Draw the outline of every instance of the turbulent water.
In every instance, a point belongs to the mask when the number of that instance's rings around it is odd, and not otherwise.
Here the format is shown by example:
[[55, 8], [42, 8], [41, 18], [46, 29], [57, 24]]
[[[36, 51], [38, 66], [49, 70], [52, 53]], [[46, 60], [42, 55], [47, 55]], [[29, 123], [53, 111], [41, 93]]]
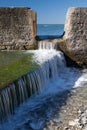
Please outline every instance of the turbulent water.
[[[50, 43], [39, 43], [39, 49], [34, 51], [28, 51], [25, 53], [34, 53], [34, 55], [33, 60], [37, 62], [40, 66], [40, 68], [39, 70], [35, 72], [33, 76], [31, 76], [32, 80], [31, 84], [33, 83], [35, 89], [34, 79], [37, 85], [38, 83], [40, 90], [39, 88], [39, 93], [35, 93], [37, 94], [31, 96], [31, 98], [27, 99], [27, 101], [23, 103], [20, 107], [15, 110], [14, 115], [11, 116], [3, 122], [1, 122], [0, 129], [1, 130], [40, 130], [46, 125], [46, 121], [51, 119], [54, 115], [56, 110], [59, 110], [59, 106], [57, 105], [59, 101], [59, 94], [66, 90], [70, 91], [71, 88], [79, 87], [84, 86], [87, 82], [86, 76], [87, 76], [86, 72], [80, 69], [74, 68], [68, 68], [66, 65], [66, 63], [62, 52], [58, 51], [56, 51], [56, 44]], [[63, 100], [65, 101], [64, 102], [68, 99], [67, 98]], [[37, 78], [34, 77], [36, 76]]]

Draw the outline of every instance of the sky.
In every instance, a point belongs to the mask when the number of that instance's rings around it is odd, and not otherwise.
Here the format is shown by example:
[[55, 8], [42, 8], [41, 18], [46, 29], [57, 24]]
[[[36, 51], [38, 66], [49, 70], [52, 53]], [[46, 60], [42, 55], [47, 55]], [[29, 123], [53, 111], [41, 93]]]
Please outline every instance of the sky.
[[69, 7], [87, 7], [87, 0], [0, 0], [0, 6], [5, 6], [3, 7], [7, 6], [5, 7], [10, 6], [20, 6], [29, 7], [36, 11], [37, 13], [37, 23], [40, 24], [64, 24], [67, 11]]

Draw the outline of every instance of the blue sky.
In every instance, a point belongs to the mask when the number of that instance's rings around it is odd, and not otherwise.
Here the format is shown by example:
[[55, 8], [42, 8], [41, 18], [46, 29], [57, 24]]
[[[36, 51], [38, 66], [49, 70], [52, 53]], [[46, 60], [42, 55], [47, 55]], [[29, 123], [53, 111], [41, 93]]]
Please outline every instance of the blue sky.
[[62, 23], [61, 24], [65, 22], [65, 18], [67, 10], [70, 7], [87, 7], [87, 0], [0, 0], [0, 6], [25, 6], [30, 7], [37, 12], [37, 23], [50, 24], [58, 24]]

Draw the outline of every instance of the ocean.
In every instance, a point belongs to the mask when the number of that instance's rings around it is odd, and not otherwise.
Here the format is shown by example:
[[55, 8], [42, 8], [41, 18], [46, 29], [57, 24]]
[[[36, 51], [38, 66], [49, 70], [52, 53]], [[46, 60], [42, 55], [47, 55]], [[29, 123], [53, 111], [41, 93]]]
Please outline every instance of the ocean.
[[64, 24], [37, 24], [37, 35], [55, 35], [59, 36], [63, 34], [64, 30]]

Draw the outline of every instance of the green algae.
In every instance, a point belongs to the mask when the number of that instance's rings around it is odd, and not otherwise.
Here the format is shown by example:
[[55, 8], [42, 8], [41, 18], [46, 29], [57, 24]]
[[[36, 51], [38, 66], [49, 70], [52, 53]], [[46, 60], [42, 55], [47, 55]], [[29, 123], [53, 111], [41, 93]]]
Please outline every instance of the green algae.
[[24, 51], [3, 51], [1, 52], [0, 50], [0, 89], [4, 87], [10, 83], [11, 82], [25, 74], [38, 68], [39, 67], [36, 63], [32, 61], [32, 58], [33, 54], [29, 53], [24, 53]]

